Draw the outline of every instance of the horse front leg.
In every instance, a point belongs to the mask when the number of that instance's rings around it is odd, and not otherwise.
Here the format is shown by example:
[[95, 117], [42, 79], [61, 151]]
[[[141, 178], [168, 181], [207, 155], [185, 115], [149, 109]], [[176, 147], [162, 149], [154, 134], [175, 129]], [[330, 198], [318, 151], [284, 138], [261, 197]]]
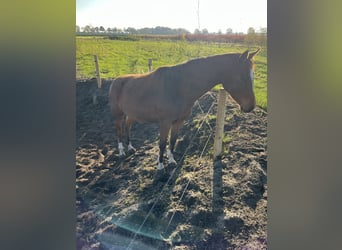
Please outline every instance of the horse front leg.
[[184, 122], [184, 120], [180, 120], [172, 124], [171, 129], [170, 147], [171, 148], [167, 150], [168, 160], [169, 158], [169, 164], [176, 164], [178, 163], [174, 160], [174, 156], [173, 156], [175, 144], [177, 140], [179, 130], [182, 126]]
[[159, 153], [158, 164], [157, 169], [160, 170], [164, 169], [163, 159], [166, 146], [167, 141], [167, 137], [171, 126], [170, 124], [162, 124], [164, 123], [160, 124], [160, 132], [159, 149]]

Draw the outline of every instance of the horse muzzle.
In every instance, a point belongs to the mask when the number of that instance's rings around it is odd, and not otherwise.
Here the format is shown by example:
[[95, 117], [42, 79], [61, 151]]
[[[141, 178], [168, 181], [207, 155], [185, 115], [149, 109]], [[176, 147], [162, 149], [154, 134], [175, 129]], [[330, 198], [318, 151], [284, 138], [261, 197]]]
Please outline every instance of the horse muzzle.
[[248, 113], [254, 110], [255, 106], [251, 106], [253, 107], [245, 108], [241, 107], [241, 111], [245, 112], [243, 113]]
[[256, 105], [254, 101], [252, 104], [248, 105], [240, 105], [240, 110], [245, 113], [249, 113], [249, 112], [253, 111]]

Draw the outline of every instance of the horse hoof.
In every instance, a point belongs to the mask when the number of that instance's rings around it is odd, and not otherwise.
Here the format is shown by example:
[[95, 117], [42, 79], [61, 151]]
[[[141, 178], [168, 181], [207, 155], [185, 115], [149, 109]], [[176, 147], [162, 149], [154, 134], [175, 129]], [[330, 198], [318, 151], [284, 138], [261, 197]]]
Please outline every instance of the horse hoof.
[[173, 159], [171, 160], [169, 160], [169, 165], [176, 166], [177, 164], [177, 162]]
[[119, 152], [119, 156], [121, 157], [127, 155], [125, 153], [123, 144], [120, 142], [118, 145]]
[[167, 151], [169, 165], [177, 165], [177, 163], [174, 159], [173, 155], [169, 149]]
[[136, 152], [136, 150], [130, 143], [128, 146], [128, 151], [131, 152]]
[[164, 168], [164, 167], [163, 163], [158, 163], [157, 168], [157, 170], [163, 170]]

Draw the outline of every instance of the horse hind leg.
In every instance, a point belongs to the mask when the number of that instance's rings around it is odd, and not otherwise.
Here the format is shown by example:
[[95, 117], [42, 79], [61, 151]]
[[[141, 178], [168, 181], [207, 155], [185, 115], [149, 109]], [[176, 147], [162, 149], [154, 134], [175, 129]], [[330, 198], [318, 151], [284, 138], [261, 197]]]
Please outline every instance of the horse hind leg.
[[117, 135], [117, 139], [119, 154], [120, 157], [125, 155], [124, 147], [122, 141], [122, 125], [123, 115], [119, 115], [121, 116], [114, 116], [115, 121], [114, 122], [115, 127], [116, 129]]
[[126, 116], [125, 127], [126, 136], [126, 140], [128, 144], [128, 151], [132, 151], [135, 152], [136, 150], [132, 145], [130, 138], [130, 132], [132, 124], [135, 121], [128, 116]]
[[126, 154], [125, 155], [125, 151], [122, 141], [122, 116], [120, 119], [116, 119], [114, 123], [115, 125], [117, 137], [119, 153], [119, 156], [125, 156]]
[[123, 117], [124, 115], [122, 111], [119, 106], [119, 95], [120, 95], [123, 83], [119, 80], [114, 80], [111, 85], [109, 91], [109, 103], [112, 115], [113, 115], [115, 128], [116, 128], [117, 142], [118, 144], [119, 156], [124, 156], [125, 154], [124, 147], [122, 141], [122, 127]]

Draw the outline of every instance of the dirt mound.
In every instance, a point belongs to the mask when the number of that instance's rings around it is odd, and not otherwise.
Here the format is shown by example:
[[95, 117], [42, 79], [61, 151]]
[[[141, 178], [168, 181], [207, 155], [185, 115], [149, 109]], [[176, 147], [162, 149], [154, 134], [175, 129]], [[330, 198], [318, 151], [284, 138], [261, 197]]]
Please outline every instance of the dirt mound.
[[[167, 166], [165, 171], [160, 173], [156, 169], [158, 150], [158, 126], [154, 124], [134, 124], [132, 128], [132, 142], [138, 151], [123, 158], [118, 157], [116, 137], [107, 97], [110, 81], [104, 81], [101, 89], [97, 89], [97, 85], [95, 81], [77, 82], [76, 158], [77, 249], [204, 249], [267, 249], [267, 235], [266, 231], [267, 219], [267, 151], [266, 145], [267, 133], [267, 113], [259, 108], [248, 114], [240, 113], [237, 104], [228, 98], [227, 103], [223, 152], [218, 159], [212, 161], [212, 149], [215, 126], [216, 100], [217, 95], [214, 91], [207, 93], [194, 105], [192, 115], [185, 123], [180, 132], [175, 155], [177, 166]], [[93, 96], [95, 92], [97, 96], [95, 105]]]

